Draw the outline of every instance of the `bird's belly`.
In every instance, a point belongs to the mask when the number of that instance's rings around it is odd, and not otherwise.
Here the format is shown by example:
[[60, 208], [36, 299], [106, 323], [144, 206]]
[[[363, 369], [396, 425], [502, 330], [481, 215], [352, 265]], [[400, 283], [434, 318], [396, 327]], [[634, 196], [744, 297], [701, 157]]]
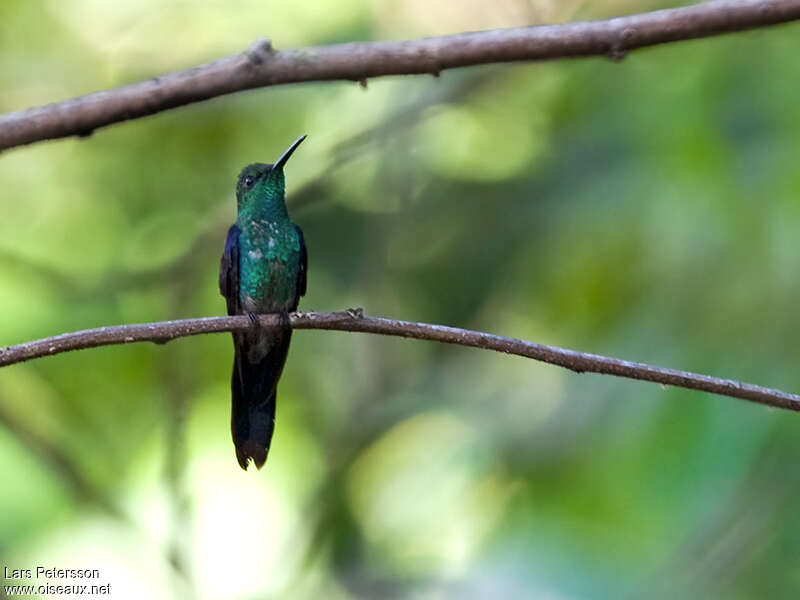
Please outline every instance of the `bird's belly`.
[[242, 274], [241, 296], [242, 304], [248, 312], [266, 313], [283, 311], [292, 309], [296, 298], [296, 274], [297, 268], [292, 269], [291, 260], [252, 260], [254, 264], [250, 264], [245, 267]]

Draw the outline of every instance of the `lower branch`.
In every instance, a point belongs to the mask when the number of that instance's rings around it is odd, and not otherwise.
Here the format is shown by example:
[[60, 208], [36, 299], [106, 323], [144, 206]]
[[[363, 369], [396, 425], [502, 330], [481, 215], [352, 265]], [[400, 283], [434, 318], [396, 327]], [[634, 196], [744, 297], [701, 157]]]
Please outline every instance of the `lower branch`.
[[[321, 329], [370, 333], [434, 341], [491, 350], [520, 356], [560, 366], [578, 372], [589, 372], [641, 380], [732, 397], [770, 406], [800, 411], [800, 395], [741, 382], [560, 348], [492, 334], [439, 325], [364, 316], [361, 308], [338, 312], [297, 312], [290, 316], [293, 329]], [[69, 333], [24, 343], [0, 349], [0, 367], [64, 352], [102, 346], [148, 341], [162, 343], [181, 337], [203, 334], [248, 330], [252, 325], [247, 315], [224, 317], [212, 317], [106, 327]], [[260, 315], [260, 324], [264, 327], [279, 326], [278, 315]]]

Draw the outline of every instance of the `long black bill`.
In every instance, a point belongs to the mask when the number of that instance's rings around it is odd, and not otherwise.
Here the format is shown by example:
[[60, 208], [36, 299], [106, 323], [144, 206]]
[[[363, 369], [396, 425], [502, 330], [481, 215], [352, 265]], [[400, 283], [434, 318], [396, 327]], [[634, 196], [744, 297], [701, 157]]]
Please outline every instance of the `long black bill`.
[[272, 166], [272, 171], [277, 170], [282, 168], [296, 149], [304, 140], [307, 136], [304, 134], [295, 140], [289, 147], [278, 159]]

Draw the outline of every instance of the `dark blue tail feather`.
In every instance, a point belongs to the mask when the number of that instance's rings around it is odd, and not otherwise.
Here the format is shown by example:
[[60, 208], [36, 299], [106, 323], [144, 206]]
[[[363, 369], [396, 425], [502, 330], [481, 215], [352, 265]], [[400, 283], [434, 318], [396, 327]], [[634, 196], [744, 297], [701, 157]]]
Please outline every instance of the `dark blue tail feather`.
[[[231, 424], [233, 441], [235, 446], [237, 459], [241, 467], [246, 471], [251, 458], [259, 470], [266, 461], [274, 429], [277, 383], [283, 369], [291, 337], [291, 330], [234, 334], [235, 356], [231, 385], [232, 391], [232, 409]], [[260, 354], [255, 348], [267, 348], [262, 358], [254, 360], [253, 354]]]

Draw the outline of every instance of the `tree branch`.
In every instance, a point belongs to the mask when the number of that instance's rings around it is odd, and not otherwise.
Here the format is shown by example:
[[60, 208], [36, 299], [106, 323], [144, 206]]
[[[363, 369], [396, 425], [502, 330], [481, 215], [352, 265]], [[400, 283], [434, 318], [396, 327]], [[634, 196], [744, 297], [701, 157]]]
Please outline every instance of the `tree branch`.
[[258, 40], [245, 52], [190, 69], [171, 73], [145, 81], [60, 102], [0, 116], [0, 150], [48, 139], [90, 135], [95, 129], [119, 122], [154, 114], [168, 109], [247, 89], [299, 82], [335, 80], [365, 81], [371, 77], [391, 75], [426, 74], [438, 75], [442, 70], [481, 64], [604, 55], [618, 61], [630, 50], [671, 42], [751, 29], [800, 19], [800, 0], [710, 0], [696, 5], [598, 21], [475, 32], [407, 41], [349, 43], [282, 51], [275, 51], [268, 40]]
[[[496, 351], [520, 356], [563, 367], [579, 373], [589, 372], [647, 381], [742, 399], [757, 403], [800, 412], [800, 395], [741, 382], [559, 348], [492, 334], [439, 325], [364, 316], [360, 308], [339, 312], [300, 312], [289, 315], [293, 329], [320, 329], [368, 333], [435, 341]], [[0, 367], [64, 352], [102, 346], [148, 341], [162, 343], [181, 337], [203, 334], [248, 330], [252, 325], [248, 317], [243, 316], [211, 317], [106, 327], [63, 334], [0, 349]], [[279, 326], [278, 315], [260, 315], [260, 322], [263, 327]]]

